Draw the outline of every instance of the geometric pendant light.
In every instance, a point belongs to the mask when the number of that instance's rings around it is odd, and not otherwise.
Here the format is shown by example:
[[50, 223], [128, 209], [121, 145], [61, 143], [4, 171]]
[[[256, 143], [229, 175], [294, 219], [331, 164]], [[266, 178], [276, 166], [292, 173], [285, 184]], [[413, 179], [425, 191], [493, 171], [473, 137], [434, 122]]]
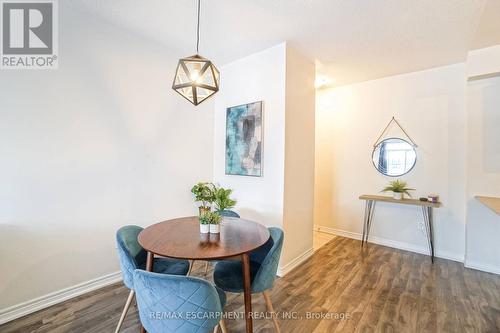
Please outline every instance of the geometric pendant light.
[[200, 0], [198, 0], [198, 18], [197, 37], [196, 54], [179, 60], [172, 88], [181, 95], [195, 105], [197, 105], [204, 101], [214, 94], [219, 90], [220, 74], [214, 64], [209, 60], [199, 55], [198, 56], [199, 42], [200, 18]]

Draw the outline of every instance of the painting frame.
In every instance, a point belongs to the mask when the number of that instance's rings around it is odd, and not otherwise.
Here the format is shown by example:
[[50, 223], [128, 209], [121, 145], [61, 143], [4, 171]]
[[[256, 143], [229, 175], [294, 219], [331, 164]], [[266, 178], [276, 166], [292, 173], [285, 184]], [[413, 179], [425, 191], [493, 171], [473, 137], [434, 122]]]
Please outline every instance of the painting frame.
[[225, 143], [225, 175], [232, 176], [255, 177], [263, 177], [263, 173], [264, 119], [264, 101], [259, 101], [242, 104], [226, 108]]

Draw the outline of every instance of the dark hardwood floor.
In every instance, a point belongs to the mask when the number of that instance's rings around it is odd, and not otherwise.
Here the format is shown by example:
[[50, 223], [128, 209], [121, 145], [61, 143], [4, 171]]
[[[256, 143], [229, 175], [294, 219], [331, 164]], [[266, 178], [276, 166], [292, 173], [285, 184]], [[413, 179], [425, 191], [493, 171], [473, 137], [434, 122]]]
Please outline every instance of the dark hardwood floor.
[[[427, 256], [371, 244], [362, 251], [359, 241], [337, 237], [320, 249], [305, 263], [277, 281], [271, 296], [276, 311], [285, 312], [292, 318], [280, 318], [282, 332], [467, 332], [500, 332], [500, 276], [467, 269], [460, 263], [437, 258], [434, 266]], [[0, 326], [0, 332], [113, 332], [129, 291], [120, 284], [116, 284], [41, 311]], [[228, 302], [225, 311], [243, 311], [243, 295], [228, 294]], [[122, 332], [138, 332], [138, 316], [134, 307], [128, 315]], [[274, 332], [272, 320], [268, 319], [254, 320], [255, 332]], [[229, 332], [244, 332], [244, 319], [227, 319]], [[262, 295], [253, 295], [253, 311], [265, 312], [265, 304]], [[203, 276], [203, 263], [197, 262], [193, 275]]]

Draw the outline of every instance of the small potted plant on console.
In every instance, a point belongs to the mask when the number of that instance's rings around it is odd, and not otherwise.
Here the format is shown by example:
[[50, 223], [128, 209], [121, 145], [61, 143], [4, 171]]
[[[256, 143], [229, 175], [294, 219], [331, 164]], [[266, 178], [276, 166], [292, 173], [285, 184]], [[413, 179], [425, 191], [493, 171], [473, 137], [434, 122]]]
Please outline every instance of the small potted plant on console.
[[407, 183], [405, 181], [395, 180], [396, 181], [391, 181], [388, 186], [384, 188], [381, 192], [393, 192], [393, 198], [397, 200], [401, 200], [404, 198], [404, 194], [406, 194], [410, 197], [412, 196], [410, 195], [409, 191], [415, 190], [407, 187]]

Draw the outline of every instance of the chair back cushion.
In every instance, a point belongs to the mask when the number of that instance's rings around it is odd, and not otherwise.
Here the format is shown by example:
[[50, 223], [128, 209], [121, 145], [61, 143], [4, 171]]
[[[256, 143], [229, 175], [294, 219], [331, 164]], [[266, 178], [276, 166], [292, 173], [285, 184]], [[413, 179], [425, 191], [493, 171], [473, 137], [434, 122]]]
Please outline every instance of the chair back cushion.
[[270, 236], [266, 243], [257, 249], [251, 252], [250, 255], [250, 261], [253, 263], [260, 265], [262, 264], [274, 245], [274, 241], [272, 236]]
[[220, 216], [227, 217], [240, 218], [240, 216], [237, 212], [230, 210], [222, 210], [218, 212]]
[[250, 256], [251, 261], [260, 263], [260, 267], [255, 276], [252, 282], [252, 292], [255, 293], [262, 292], [273, 287], [276, 276], [283, 243], [284, 237], [284, 233], [280, 228], [270, 227], [269, 230], [271, 237], [262, 247], [253, 252]]
[[138, 226], [131, 225], [129, 226], [125, 226], [119, 229], [116, 234], [116, 238], [120, 263], [124, 284], [130, 289], [134, 289], [133, 280], [133, 274], [134, 270], [143, 266], [146, 260], [147, 255], [146, 251], [142, 248], [138, 242], [138, 235], [144, 229]]
[[134, 282], [140, 318], [142, 324], [148, 333], [163, 333], [167, 332], [188, 333], [211, 333], [220, 320], [222, 313], [222, 308], [218, 292], [215, 287], [208, 282], [199, 278], [183, 276], [153, 273], [138, 269], [134, 271]]

